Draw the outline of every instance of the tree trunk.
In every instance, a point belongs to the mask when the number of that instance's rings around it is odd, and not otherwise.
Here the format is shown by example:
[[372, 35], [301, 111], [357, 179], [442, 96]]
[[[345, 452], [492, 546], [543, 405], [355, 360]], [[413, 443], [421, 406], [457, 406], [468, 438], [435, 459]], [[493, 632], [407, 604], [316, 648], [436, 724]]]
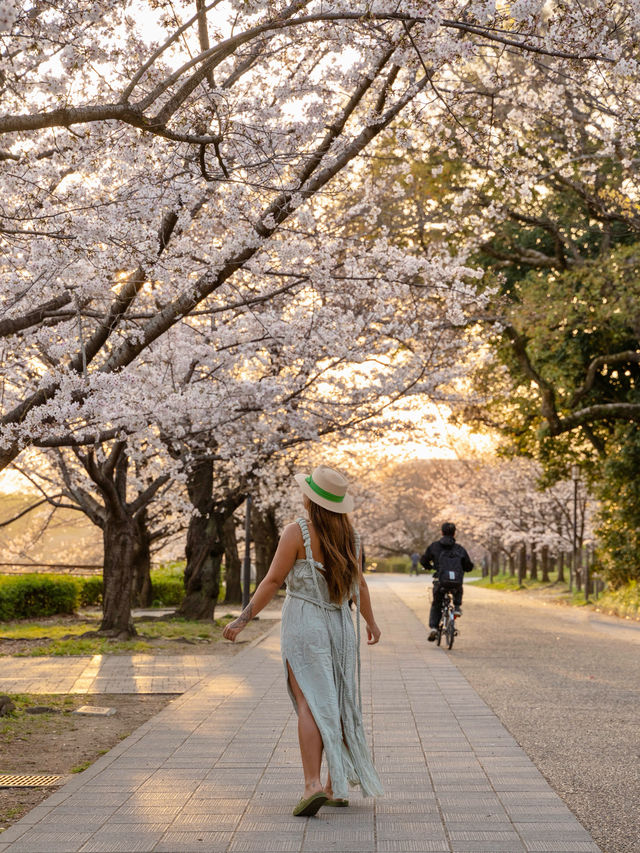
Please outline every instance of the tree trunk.
[[149, 607], [152, 603], [152, 590], [150, 573], [151, 567], [151, 543], [147, 525], [146, 509], [138, 517], [136, 521], [137, 534], [133, 559], [132, 606], [137, 607]]
[[212, 514], [208, 517], [194, 516], [189, 525], [187, 536], [186, 553], [187, 565], [185, 569], [184, 581], [186, 594], [182, 604], [178, 610], [177, 615], [196, 620], [213, 620], [220, 587], [220, 573], [224, 547], [222, 540], [222, 526], [216, 516]]
[[560, 552], [558, 559], [558, 566], [557, 583], [564, 583], [565, 581], [564, 571], [565, 563], [565, 552]]
[[490, 582], [493, 583], [493, 579], [495, 575], [499, 573], [499, 556], [497, 551], [493, 550], [490, 553]]
[[541, 559], [542, 581], [546, 583], [550, 582], [549, 573], [549, 549], [547, 545], [542, 547], [541, 555]]
[[578, 592], [582, 591], [582, 581], [583, 575], [582, 558], [582, 554], [581, 549], [579, 546], [575, 553], [575, 558], [574, 575], [576, 590]]
[[537, 547], [535, 543], [531, 546], [531, 559], [530, 576], [531, 580], [538, 580], [537, 561]]
[[195, 512], [190, 521], [187, 534], [186, 549], [186, 565], [184, 579], [186, 596], [176, 614], [191, 619], [213, 619], [219, 591], [221, 562], [224, 551], [221, 526], [213, 511], [212, 500], [213, 478], [213, 462], [209, 460], [198, 463], [191, 471], [187, 481], [187, 490]]
[[236, 529], [236, 524], [233, 514], [224, 523], [223, 530], [225, 573], [226, 588], [224, 600], [225, 604], [235, 604], [242, 601], [241, 575], [241, 562], [238, 551]]
[[509, 573], [511, 577], [515, 577], [516, 572], [515, 565], [515, 558], [513, 553], [509, 552], [508, 557], [508, 561]]
[[213, 461], [206, 460], [198, 463], [192, 468], [187, 479], [187, 490], [195, 512], [189, 524], [186, 546], [186, 565], [184, 579], [186, 597], [176, 614], [193, 619], [213, 619], [219, 593], [221, 565], [225, 550], [224, 537], [224, 524], [246, 497], [242, 492], [227, 492], [221, 501], [213, 501]]
[[131, 613], [134, 555], [136, 548], [136, 532], [132, 520], [121, 515], [109, 512], [107, 507], [107, 517], [103, 531], [104, 553], [103, 580], [103, 617], [100, 630], [119, 637], [128, 637], [136, 634]]
[[527, 561], [527, 557], [526, 546], [522, 545], [519, 552], [518, 573], [518, 581], [521, 586], [526, 576]]
[[270, 507], [262, 510], [254, 509], [252, 516], [252, 529], [255, 553], [256, 579], [256, 585], [265, 577], [277, 548], [279, 536], [276, 517], [274, 508]]

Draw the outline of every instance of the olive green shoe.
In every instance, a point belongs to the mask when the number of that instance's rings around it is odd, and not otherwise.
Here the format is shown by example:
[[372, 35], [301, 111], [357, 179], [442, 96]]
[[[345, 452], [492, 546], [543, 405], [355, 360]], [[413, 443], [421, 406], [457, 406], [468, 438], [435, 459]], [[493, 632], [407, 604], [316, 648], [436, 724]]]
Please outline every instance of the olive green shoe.
[[340, 808], [341, 807], [349, 807], [349, 800], [340, 798], [329, 798], [325, 804], [327, 806]]
[[329, 798], [325, 791], [319, 791], [307, 798], [302, 798], [293, 810], [293, 816], [310, 816], [315, 815], [322, 806], [326, 804]]

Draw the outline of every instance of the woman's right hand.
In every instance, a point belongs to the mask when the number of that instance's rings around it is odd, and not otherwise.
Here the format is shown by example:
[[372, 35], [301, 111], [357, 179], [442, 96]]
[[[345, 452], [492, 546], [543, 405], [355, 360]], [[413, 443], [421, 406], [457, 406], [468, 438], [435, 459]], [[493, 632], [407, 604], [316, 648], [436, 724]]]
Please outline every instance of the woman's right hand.
[[223, 631], [223, 637], [228, 640], [235, 642], [236, 638], [246, 625], [246, 622], [242, 621], [241, 616], [232, 622], [226, 625]]
[[372, 645], [378, 643], [380, 639], [381, 633], [380, 629], [378, 628], [377, 624], [373, 623], [372, 625], [367, 624], [366, 628], [368, 637], [367, 644]]

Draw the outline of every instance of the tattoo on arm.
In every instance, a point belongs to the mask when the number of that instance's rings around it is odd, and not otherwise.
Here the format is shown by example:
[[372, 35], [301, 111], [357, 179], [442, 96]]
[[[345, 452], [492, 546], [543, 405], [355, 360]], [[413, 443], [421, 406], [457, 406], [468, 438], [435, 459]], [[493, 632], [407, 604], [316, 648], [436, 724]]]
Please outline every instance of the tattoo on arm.
[[230, 627], [235, 628], [240, 627], [244, 627], [253, 617], [253, 609], [252, 602], [250, 602], [237, 619], [232, 622]]

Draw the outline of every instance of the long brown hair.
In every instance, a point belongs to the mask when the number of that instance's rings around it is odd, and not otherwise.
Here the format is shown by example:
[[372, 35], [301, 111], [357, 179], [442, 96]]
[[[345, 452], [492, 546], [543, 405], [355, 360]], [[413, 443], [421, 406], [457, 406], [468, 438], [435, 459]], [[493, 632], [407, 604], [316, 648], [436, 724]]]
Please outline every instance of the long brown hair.
[[305, 496], [305, 506], [321, 544], [324, 560], [323, 564], [331, 602], [340, 604], [352, 594], [359, 576], [359, 567], [357, 562], [354, 530], [346, 513], [334, 513], [311, 501]]

